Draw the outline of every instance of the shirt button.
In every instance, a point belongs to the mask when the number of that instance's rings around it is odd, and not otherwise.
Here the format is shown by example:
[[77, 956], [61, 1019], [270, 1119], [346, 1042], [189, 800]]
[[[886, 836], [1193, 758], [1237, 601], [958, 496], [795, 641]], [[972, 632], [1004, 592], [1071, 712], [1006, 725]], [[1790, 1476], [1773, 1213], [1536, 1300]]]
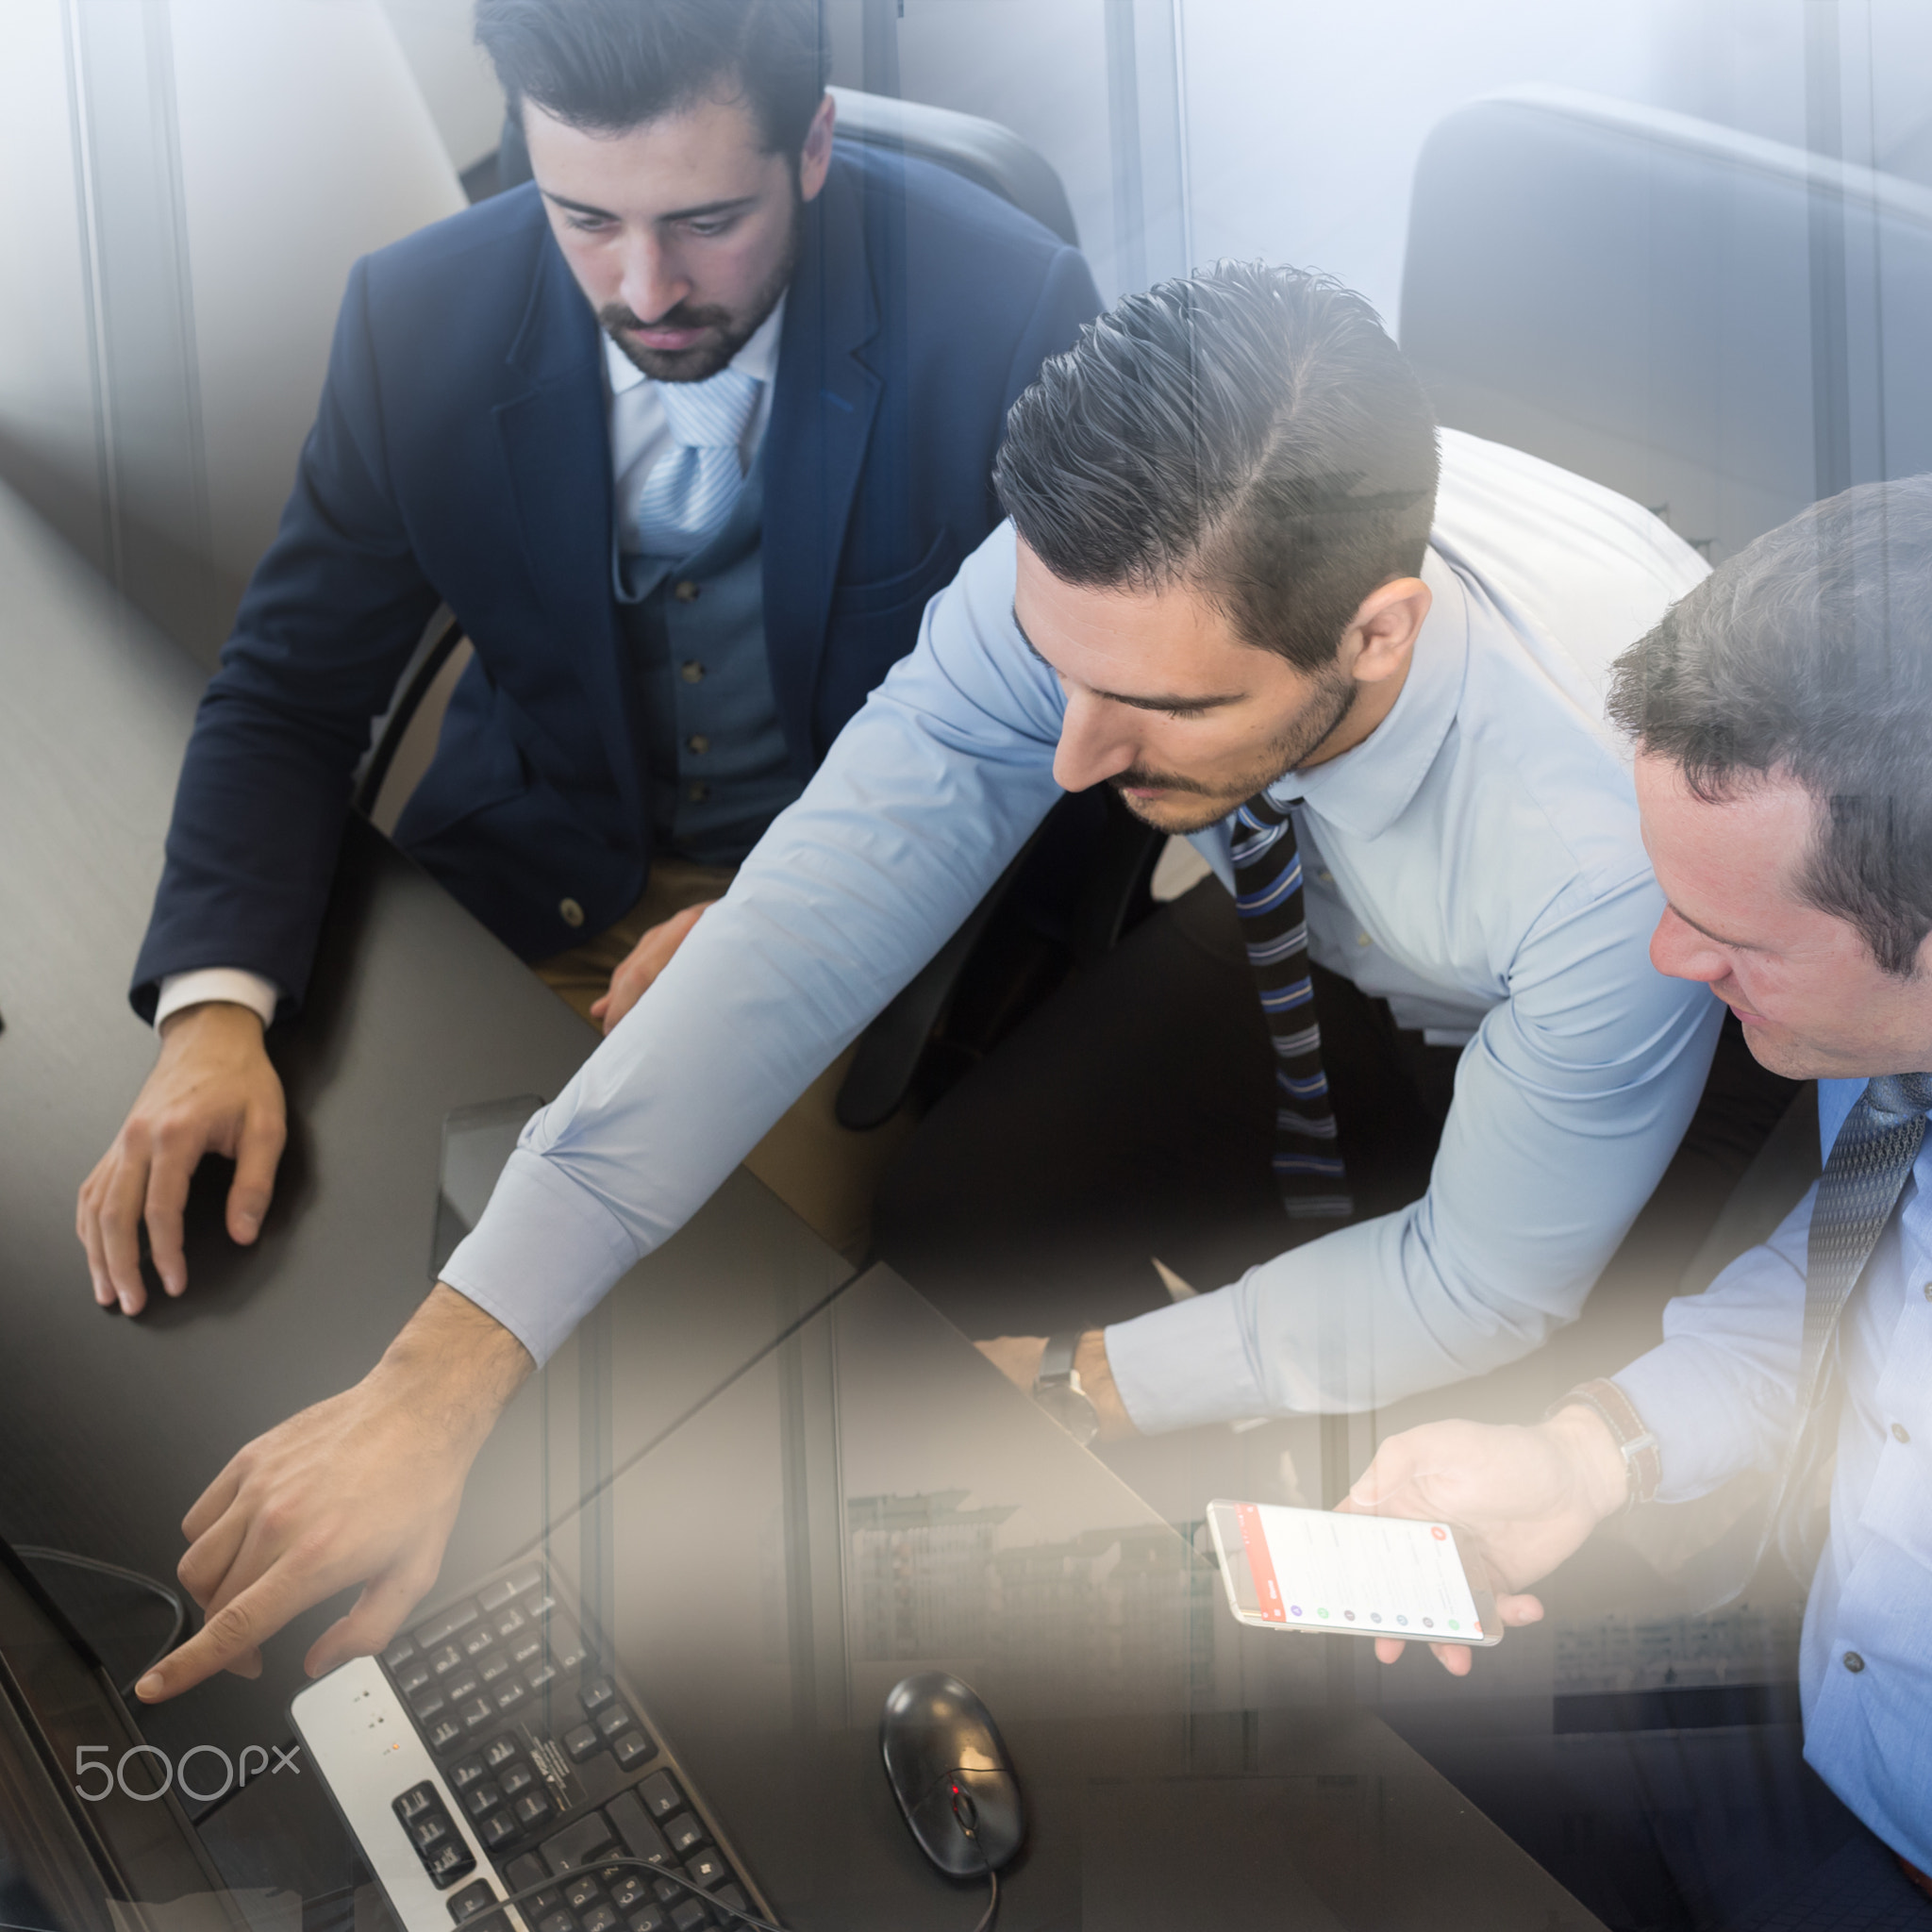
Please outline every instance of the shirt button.
[[1855, 1674], [1862, 1672], [1865, 1668], [1865, 1661], [1860, 1654], [1848, 1650], [1844, 1655], [1842, 1660], [1844, 1668]]
[[687, 603], [696, 601], [700, 594], [700, 586], [696, 581], [684, 579], [676, 582], [674, 588], [674, 595], [678, 602]]
[[709, 786], [702, 782], [697, 782], [688, 786], [687, 796], [692, 803], [704, 802], [709, 795]]
[[1325, 868], [1319, 871], [1316, 875], [1320, 882], [1325, 884], [1333, 884], [1333, 872]]
[[706, 668], [699, 660], [687, 660], [680, 666], [680, 675], [683, 680], [690, 684], [695, 684], [701, 681], [706, 674]]
[[1896, 1441], [1902, 1444], [1909, 1442], [1910, 1439], [1909, 1431], [1902, 1423], [1894, 1422], [1891, 1425], [1891, 1433]]
[[1357, 933], [1357, 943], [1358, 947], [1369, 947], [1373, 942], [1371, 935], [1365, 931]]
[[1932, 1301], [1932, 1281], [1928, 1281], [1924, 1286], [1923, 1291], [1924, 1296], [1928, 1301]]
[[564, 897], [558, 905], [559, 915], [567, 924], [574, 928], [579, 927], [585, 923], [585, 913], [580, 904], [573, 897]]
[[697, 734], [686, 738], [686, 749], [694, 755], [702, 755], [708, 752], [711, 743], [707, 736]]

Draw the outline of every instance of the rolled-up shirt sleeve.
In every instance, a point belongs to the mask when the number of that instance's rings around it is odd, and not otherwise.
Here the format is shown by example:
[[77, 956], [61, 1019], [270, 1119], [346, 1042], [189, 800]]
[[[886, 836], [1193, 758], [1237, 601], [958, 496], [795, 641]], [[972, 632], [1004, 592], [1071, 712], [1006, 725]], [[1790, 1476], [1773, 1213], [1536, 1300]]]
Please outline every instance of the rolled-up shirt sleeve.
[[1657, 974], [1647, 955], [1662, 899], [1647, 872], [1581, 905], [1553, 904], [1507, 965], [1508, 998], [1489, 1012], [1459, 1063], [1452, 1105], [1425, 1197], [1401, 1211], [1337, 1230], [1254, 1268], [1231, 1286], [1108, 1329], [1108, 1361], [1130, 1417], [1148, 1433], [1250, 1415], [1364, 1410], [1493, 1368], [1524, 1355], [1574, 1317], [1674, 1152], [1698, 1103], [1723, 1014], [1706, 989]]
[[927, 609], [920, 641], [841, 734], [800, 800], [782, 814], [654, 985], [557, 1099], [529, 1122], [475, 1229], [453, 1253], [441, 1277], [512, 1331], [541, 1364], [623, 1274], [684, 1224], [803, 1091], [938, 950], [979, 901], [1060, 794], [1051, 774], [1062, 707], [1057, 682], [1026, 647], [1012, 619], [1013, 537], [1002, 525]]

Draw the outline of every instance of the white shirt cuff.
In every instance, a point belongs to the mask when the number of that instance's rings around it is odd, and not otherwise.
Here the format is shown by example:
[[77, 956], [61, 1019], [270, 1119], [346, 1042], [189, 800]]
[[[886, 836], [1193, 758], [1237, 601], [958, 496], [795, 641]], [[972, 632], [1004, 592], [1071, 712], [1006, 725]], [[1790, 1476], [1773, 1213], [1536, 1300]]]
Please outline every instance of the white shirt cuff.
[[1128, 1415], [1141, 1433], [1151, 1434], [1269, 1413], [1272, 1406], [1243, 1341], [1235, 1292], [1224, 1288], [1105, 1329], [1105, 1341], [1109, 1369]]
[[161, 983], [153, 1024], [157, 1029], [175, 1012], [195, 1005], [217, 1002], [238, 1004], [257, 1013], [266, 1029], [273, 1022], [281, 992], [275, 983], [254, 973], [240, 969], [208, 968], [166, 975]]

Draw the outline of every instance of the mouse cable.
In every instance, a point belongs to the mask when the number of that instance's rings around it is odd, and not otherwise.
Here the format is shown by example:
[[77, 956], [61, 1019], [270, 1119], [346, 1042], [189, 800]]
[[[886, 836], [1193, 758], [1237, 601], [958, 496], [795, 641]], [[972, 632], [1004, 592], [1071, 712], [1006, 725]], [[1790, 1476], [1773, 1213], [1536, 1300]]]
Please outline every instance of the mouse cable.
[[139, 1572], [108, 1561], [43, 1546], [16, 1545], [14, 1554], [29, 1563], [43, 1562], [65, 1565], [136, 1586], [167, 1603], [174, 1615], [169, 1634], [150, 1658], [118, 1690], [124, 1699], [132, 1695], [134, 1684], [175, 1648], [186, 1627], [188, 1614], [185, 1601], [173, 1588]]
[[785, 1928], [720, 1901], [696, 1881], [672, 1868], [627, 1855], [588, 1859], [582, 1865], [544, 1880], [541, 1884], [523, 1889], [495, 1902], [497, 1907], [519, 1905], [540, 1892], [557, 1889], [578, 1872], [598, 1874], [620, 1868], [634, 1869], [674, 1881], [696, 1896], [716, 1912], [729, 1914], [738, 1924], [754, 1928], [756, 1932], [785, 1932]]

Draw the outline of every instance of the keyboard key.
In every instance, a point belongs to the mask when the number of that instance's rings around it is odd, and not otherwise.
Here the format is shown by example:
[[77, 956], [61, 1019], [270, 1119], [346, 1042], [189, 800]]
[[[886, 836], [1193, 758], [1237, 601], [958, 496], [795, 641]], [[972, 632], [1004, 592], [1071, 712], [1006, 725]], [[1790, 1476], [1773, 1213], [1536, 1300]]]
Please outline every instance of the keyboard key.
[[473, 1734], [492, 1722], [497, 1714], [491, 1700], [478, 1696], [459, 1709], [457, 1714], [468, 1733]]
[[437, 1803], [437, 1792], [435, 1787], [427, 1782], [408, 1790], [395, 1800], [393, 1807], [405, 1824], [410, 1823]]
[[425, 1861], [429, 1875], [440, 1890], [469, 1874], [475, 1868], [475, 1858], [464, 1845], [454, 1840], [441, 1847]]
[[523, 1680], [511, 1675], [508, 1680], [497, 1686], [493, 1692], [494, 1707], [499, 1713], [507, 1714], [520, 1705], [529, 1693]]
[[488, 1657], [480, 1667], [481, 1681], [486, 1686], [493, 1685], [511, 1673], [513, 1668], [511, 1660], [506, 1653], [497, 1652]]
[[532, 1622], [541, 1620], [556, 1608], [556, 1600], [544, 1591], [539, 1590], [523, 1598], [519, 1606], [524, 1615]]
[[458, 1762], [448, 1773], [449, 1780], [458, 1791], [461, 1792], [486, 1776], [486, 1767], [481, 1757], [472, 1756]]
[[569, 1912], [559, 1907], [541, 1917], [538, 1924], [540, 1932], [575, 1932], [575, 1921]]
[[543, 1659], [544, 1648], [541, 1633], [533, 1631], [512, 1641], [509, 1653], [513, 1664], [520, 1668], [526, 1668], [536, 1665]]
[[498, 1851], [519, 1835], [519, 1827], [509, 1811], [499, 1810], [484, 1820], [478, 1828], [485, 1848], [492, 1852]]
[[643, 1878], [634, 1871], [625, 1871], [612, 1886], [609, 1894], [612, 1902], [621, 1912], [628, 1913], [650, 1898], [649, 1889]]
[[564, 1900], [574, 1911], [581, 1912], [606, 1896], [603, 1886], [592, 1872], [586, 1870], [573, 1873], [562, 1887]]
[[565, 1733], [561, 1740], [572, 1760], [581, 1763], [603, 1748], [603, 1741], [590, 1724], [581, 1724]]
[[687, 1895], [681, 1904], [674, 1905], [670, 1910], [670, 1923], [676, 1932], [699, 1932], [699, 1928], [709, 1926], [713, 1923], [704, 1905], [694, 1897]]
[[506, 1640], [527, 1628], [527, 1620], [519, 1607], [512, 1605], [500, 1612], [493, 1621], [493, 1627], [499, 1639]]
[[691, 1857], [685, 1866], [686, 1873], [700, 1884], [708, 1889], [723, 1882], [729, 1874], [722, 1856], [714, 1849], [707, 1848]]
[[445, 1679], [440, 1688], [440, 1692], [453, 1707], [477, 1695], [481, 1689], [481, 1681], [475, 1670], [467, 1668]]
[[586, 1714], [594, 1717], [598, 1711], [614, 1702], [617, 1694], [614, 1684], [607, 1677], [600, 1677], [583, 1687], [579, 1694], [579, 1700]]
[[[719, 1887], [712, 1894], [714, 1913], [721, 1907], [730, 1908], [730, 1911], [748, 1911], [751, 1904], [741, 1887], [734, 1881]], [[727, 1913], [724, 1915], [724, 1923], [728, 1925], [737, 1924], [737, 1921]]]
[[458, 1668], [465, 1662], [460, 1649], [453, 1643], [446, 1643], [428, 1653], [427, 1659], [434, 1673], [439, 1676], [444, 1676], [451, 1671]]
[[409, 1826], [412, 1840], [420, 1853], [425, 1854], [450, 1836], [449, 1823], [439, 1807], [425, 1812]]
[[462, 1639], [461, 1645], [466, 1656], [473, 1659], [493, 1647], [496, 1641], [494, 1630], [485, 1625], [473, 1631]]
[[631, 1856], [649, 1863], [664, 1863], [670, 1860], [669, 1847], [659, 1828], [647, 1814], [636, 1792], [625, 1790], [614, 1795], [606, 1807], [607, 1815]]
[[476, 1622], [479, 1612], [475, 1602], [467, 1600], [415, 1629], [413, 1635], [417, 1645], [424, 1650], [431, 1650]]
[[409, 1707], [420, 1722], [426, 1723], [445, 1707], [447, 1701], [440, 1690], [429, 1688], [419, 1691], [408, 1699]]
[[621, 1923], [620, 1915], [608, 1901], [601, 1901], [578, 1916], [579, 1932], [616, 1932]]
[[506, 1735], [493, 1740], [483, 1751], [483, 1759], [493, 1770], [501, 1769], [518, 1755], [518, 1747], [514, 1739]]
[[534, 1829], [548, 1820], [553, 1814], [554, 1808], [547, 1794], [540, 1790], [527, 1792], [514, 1803], [513, 1814], [525, 1829]]
[[532, 1894], [524, 1907], [528, 1923], [534, 1924], [547, 1914], [562, 1906], [563, 1902], [560, 1889], [550, 1885]]
[[427, 1733], [429, 1744], [440, 1754], [446, 1754], [464, 1740], [465, 1733], [461, 1725], [449, 1717], [445, 1716], [437, 1720]]
[[671, 1922], [656, 1901], [646, 1903], [625, 1918], [628, 1932], [667, 1932]]
[[489, 1880], [480, 1878], [452, 1894], [446, 1902], [451, 1918], [458, 1924], [492, 1907], [496, 1901], [494, 1890]]
[[664, 1834], [674, 1852], [681, 1857], [708, 1840], [708, 1834], [697, 1819], [691, 1812], [681, 1812], [664, 1822], [663, 1828]]
[[541, 1848], [552, 1873], [559, 1875], [594, 1865], [598, 1857], [610, 1855], [614, 1849], [611, 1830], [602, 1814], [592, 1812], [546, 1840]]
[[557, 1619], [552, 1624], [549, 1634], [549, 1648], [551, 1659], [559, 1670], [574, 1670], [584, 1661], [588, 1653], [579, 1634], [570, 1625]]
[[506, 1767], [499, 1781], [506, 1797], [513, 1799], [536, 1784], [536, 1773], [526, 1761], [518, 1760]]
[[600, 1712], [595, 1719], [595, 1727], [600, 1737], [608, 1740], [631, 1728], [634, 1721], [626, 1708], [621, 1704], [613, 1704]]
[[464, 1795], [464, 1806], [473, 1817], [480, 1818], [500, 1807], [505, 1801], [506, 1794], [498, 1784], [493, 1781], [486, 1780], [473, 1786]]
[[543, 1861], [536, 1854], [526, 1853], [509, 1861], [505, 1869], [505, 1877], [510, 1890], [515, 1893], [546, 1884], [550, 1874]]
[[656, 1746], [646, 1734], [634, 1729], [617, 1739], [612, 1746], [613, 1757], [620, 1770], [627, 1772], [647, 1761], [656, 1752]]
[[642, 1781], [637, 1789], [639, 1795], [654, 1818], [661, 1821], [683, 1807], [686, 1801], [680, 1790], [668, 1773], [660, 1771]]
[[524, 1674], [530, 1690], [537, 1690], [553, 1681], [558, 1674], [555, 1666], [546, 1661], [541, 1660], [525, 1667]]
[[426, 1661], [418, 1657], [405, 1665], [396, 1674], [396, 1687], [400, 1693], [407, 1699], [432, 1682], [432, 1672]]
[[480, 1608], [485, 1613], [498, 1609], [522, 1592], [515, 1577], [502, 1578], [483, 1590], [476, 1598]]
[[383, 1661], [392, 1672], [397, 1671], [416, 1655], [417, 1647], [414, 1641], [407, 1636], [397, 1640], [383, 1653]]

